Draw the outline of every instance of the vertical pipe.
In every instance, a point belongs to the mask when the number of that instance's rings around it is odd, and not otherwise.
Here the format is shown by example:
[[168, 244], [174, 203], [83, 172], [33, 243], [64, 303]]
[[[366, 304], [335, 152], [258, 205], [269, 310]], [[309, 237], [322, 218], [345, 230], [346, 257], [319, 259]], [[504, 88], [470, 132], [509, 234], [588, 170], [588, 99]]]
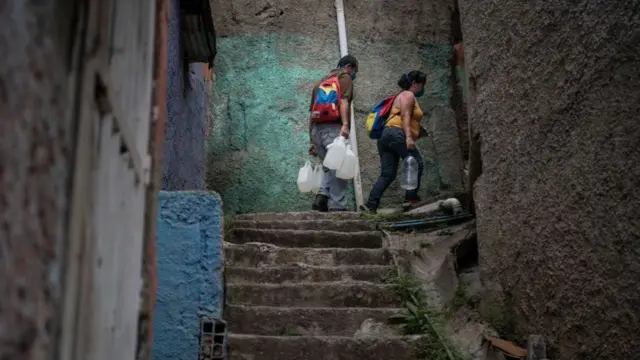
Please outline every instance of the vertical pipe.
[[[357, 141], [355, 120], [354, 115], [353, 102], [350, 109], [350, 140], [354, 153], [358, 159], [356, 174], [354, 178], [354, 185], [356, 201], [356, 207], [358, 211], [363, 202], [363, 198], [361, 178], [359, 166], [358, 145]], [[335, 4], [337, 16], [341, 57], [348, 55], [347, 38], [345, 20], [343, 0], [336, 0]]]

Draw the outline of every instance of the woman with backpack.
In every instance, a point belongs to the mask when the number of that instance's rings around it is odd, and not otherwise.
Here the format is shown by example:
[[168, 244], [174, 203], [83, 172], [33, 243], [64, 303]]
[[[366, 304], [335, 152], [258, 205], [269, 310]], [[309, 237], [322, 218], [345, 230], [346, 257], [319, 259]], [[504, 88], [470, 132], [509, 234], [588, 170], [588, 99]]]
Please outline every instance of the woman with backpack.
[[384, 192], [396, 177], [400, 160], [410, 155], [416, 159], [419, 165], [418, 188], [405, 191], [405, 202], [412, 203], [419, 202], [418, 191], [424, 165], [422, 157], [415, 145], [415, 141], [426, 133], [420, 123], [424, 114], [416, 99], [424, 95], [426, 79], [426, 74], [420, 71], [415, 70], [404, 74], [397, 83], [402, 90], [395, 98], [384, 128], [377, 142], [377, 146], [381, 164], [381, 174], [371, 191], [364, 210], [375, 213], [380, 205], [380, 200]]

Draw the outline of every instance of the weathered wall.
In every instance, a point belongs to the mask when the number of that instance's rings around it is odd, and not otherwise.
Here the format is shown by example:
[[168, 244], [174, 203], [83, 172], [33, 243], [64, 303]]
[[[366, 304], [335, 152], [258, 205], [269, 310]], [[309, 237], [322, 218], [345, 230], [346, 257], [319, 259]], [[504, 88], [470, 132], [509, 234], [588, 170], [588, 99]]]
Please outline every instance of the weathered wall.
[[[311, 89], [318, 80], [335, 66], [340, 57], [334, 1], [322, 2], [303, 0], [293, 3], [286, 1], [245, 0], [232, 2], [216, 0], [212, 3], [218, 37], [218, 55], [215, 68], [215, 90], [212, 98], [213, 118], [207, 185], [222, 194], [227, 212], [276, 211], [301, 210], [310, 208], [310, 196], [299, 194], [296, 185], [297, 171], [307, 157], [308, 141], [307, 120]], [[416, 0], [359, 2], [351, 0], [345, 2], [350, 52], [360, 60], [360, 70], [355, 85], [355, 108], [365, 197], [379, 174], [379, 160], [374, 142], [367, 137], [364, 130], [364, 121], [371, 107], [384, 97], [397, 91], [397, 79], [406, 71], [421, 69], [429, 74], [426, 95], [420, 105], [426, 110], [425, 123], [435, 136], [419, 142], [427, 163], [422, 195], [435, 194], [445, 189], [460, 187], [460, 148], [455, 122], [455, 116], [449, 102], [452, 85], [451, 2], [447, 0], [421, 1]], [[399, 186], [393, 185], [383, 200], [383, 206], [397, 204], [403, 200]]]
[[182, 52], [180, 41], [180, 0], [170, 0], [170, 17], [168, 33], [168, 62], [167, 101], [167, 120], [166, 124], [163, 181], [163, 190], [203, 190], [205, 175], [205, 141], [206, 113], [205, 109], [206, 89], [204, 77], [201, 64], [193, 63], [186, 72], [183, 67]]
[[189, 360], [197, 358], [198, 350], [199, 322], [200, 316], [206, 316], [218, 320], [222, 314], [223, 283], [222, 274], [223, 261], [222, 254], [222, 202], [217, 194], [212, 192], [162, 192], [159, 198], [159, 210], [157, 238], [158, 273], [158, 290], [154, 324], [153, 360]]
[[65, 49], [60, 48], [56, 36], [61, 29], [57, 27], [55, 1], [30, 1], [8, 0], [0, 6], [0, 91], [0, 268], [0, 359], [49, 359], [55, 349], [61, 291], [62, 251], [68, 206], [69, 184], [72, 169], [73, 129], [65, 110], [68, 106], [66, 92]]
[[516, 330], [522, 336], [528, 333], [541, 333], [551, 337], [556, 351], [554, 360], [637, 358], [640, 342], [637, 332], [640, 327], [640, 219], [638, 215], [640, 167], [639, 159], [640, 133], [640, 3], [635, 1], [522, 2], [518, 1], [460, 0], [467, 61], [472, 87], [470, 120], [482, 138], [483, 173], [475, 187], [481, 259], [485, 279], [499, 282], [518, 313]]

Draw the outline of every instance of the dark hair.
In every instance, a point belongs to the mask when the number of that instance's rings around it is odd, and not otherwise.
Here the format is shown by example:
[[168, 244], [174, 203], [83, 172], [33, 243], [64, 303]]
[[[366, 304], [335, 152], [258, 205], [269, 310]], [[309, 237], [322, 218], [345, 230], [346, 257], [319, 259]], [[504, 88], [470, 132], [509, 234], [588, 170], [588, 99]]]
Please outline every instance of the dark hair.
[[358, 69], [358, 63], [357, 59], [354, 56], [350, 55], [346, 55], [339, 60], [337, 67], [340, 68], [350, 65], [354, 68]]
[[403, 74], [397, 83], [399, 87], [407, 91], [414, 82], [419, 83], [426, 83], [426, 74], [420, 71], [415, 70], [410, 72]]

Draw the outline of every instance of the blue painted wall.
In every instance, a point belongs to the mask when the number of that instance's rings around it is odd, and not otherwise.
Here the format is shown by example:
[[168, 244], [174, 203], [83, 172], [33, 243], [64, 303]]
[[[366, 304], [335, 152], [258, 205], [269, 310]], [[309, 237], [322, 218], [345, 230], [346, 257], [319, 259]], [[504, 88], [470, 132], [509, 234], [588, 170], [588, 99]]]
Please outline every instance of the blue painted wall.
[[194, 192], [169, 192], [161, 191], [159, 197], [159, 212], [157, 238], [158, 266], [158, 295], [155, 310], [153, 360], [192, 360], [198, 357], [199, 316], [206, 316], [214, 319], [222, 317], [223, 287], [222, 229], [223, 223], [222, 202], [218, 194], [211, 192], [198, 191]]
[[205, 104], [206, 100], [206, 88], [201, 64], [193, 64], [185, 75], [181, 59], [179, 5], [179, 0], [171, 0], [170, 17], [168, 33], [168, 42], [167, 115], [165, 134], [165, 146], [162, 190], [204, 190], [205, 158], [205, 140], [206, 118]]

